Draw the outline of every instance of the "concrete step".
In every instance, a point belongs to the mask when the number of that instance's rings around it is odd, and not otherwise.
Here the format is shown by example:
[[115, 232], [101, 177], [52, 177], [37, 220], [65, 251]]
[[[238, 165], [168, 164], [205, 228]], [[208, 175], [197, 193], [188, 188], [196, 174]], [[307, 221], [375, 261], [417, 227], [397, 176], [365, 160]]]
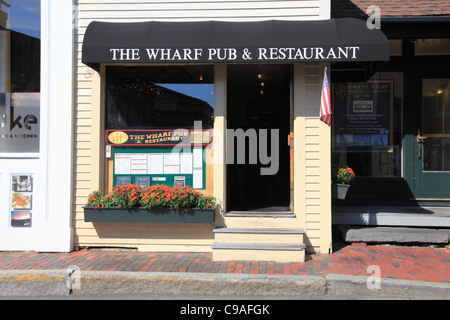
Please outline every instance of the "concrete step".
[[296, 217], [295, 213], [291, 211], [286, 211], [278, 210], [280, 211], [264, 210], [252, 210], [248, 211], [230, 211], [225, 213], [224, 216], [229, 217], [277, 217], [294, 218]]
[[222, 243], [216, 242], [212, 244], [213, 254], [213, 260], [216, 261], [242, 260], [251, 261], [265, 261], [288, 262], [304, 262], [306, 245], [299, 243]]
[[304, 229], [284, 228], [218, 228], [214, 229], [215, 241], [221, 243], [296, 243], [304, 243], [304, 236], [305, 232]]
[[420, 227], [450, 228], [450, 207], [431, 207], [409, 206], [333, 206], [332, 211], [332, 221], [333, 225], [387, 226]]
[[305, 230], [298, 228], [281, 228], [254, 227], [250, 228], [216, 228], [214, 231], [215, 237], [215, 241], [212, 246], [213, 256], [213, 261], [244, 260], [261, 260], [283, 262], [304, 262], [305, 252], [306, 247], [304, 241]]
[[287, 211], [232, 211], [224, 214], [224, 224], [229, 228], [291, 228], [297, 224], [298, 220], [295, 213]]
[[343, 225], [337, 227], [346, 242], [384, 243], [404, 243], [415, 244], [413, 243], [422, 244], [445, 244], [449, 243], [450, 233], [450, 229], [417, 228], [405, 227], [367, 227], [347, 226]]

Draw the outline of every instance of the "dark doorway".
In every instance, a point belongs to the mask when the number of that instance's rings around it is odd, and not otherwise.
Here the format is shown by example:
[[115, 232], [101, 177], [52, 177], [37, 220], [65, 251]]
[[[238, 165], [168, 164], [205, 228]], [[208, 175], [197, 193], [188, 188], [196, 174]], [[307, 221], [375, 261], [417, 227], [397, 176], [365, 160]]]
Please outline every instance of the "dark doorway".
[[[227, 205], [228, 211], [289, 211], [290, 197], [290, 156], [288, 142], [288, 136], [290, 132], [290, 87], [291, 69], [290, 65], [229, 65], [228, 70], [227, 103], [227, 155], [231, 152], [234, 156], [227, 159]], [[246, 139], [230, 138], [230, 133], [237, 135], [245, 133]], [[272, 167], [273, 172], [264, 175], [261, 171]], [[266, 136], [267, 140], [266, 150], [260, 146]], [[239, 143], [245, 142], [245, 147], [239, 150]], [[264, 154], [270, 157], [270, 163], [264, 158]], [[246, 151], [243, 159], [242, 151]], [[275, 144], [275, 140], [278, 144], [278, 149]]]

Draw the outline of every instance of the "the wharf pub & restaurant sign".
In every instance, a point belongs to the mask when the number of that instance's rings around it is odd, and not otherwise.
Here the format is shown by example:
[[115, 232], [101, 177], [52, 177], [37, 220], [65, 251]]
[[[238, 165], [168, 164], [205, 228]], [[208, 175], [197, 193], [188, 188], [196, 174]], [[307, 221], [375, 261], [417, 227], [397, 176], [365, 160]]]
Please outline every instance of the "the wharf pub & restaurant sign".
[[83, 42], [82, 62], [95, 68], [101, 63], [278, 63], [314, 62], [325, 61], [389, 61], [389, 43], [385, 35], [379, 30], [369, 30], [365, 21], [347, 18], [345, 19], [332, 19], [320, 21], [282, 21], [234, 22], [209, 21], [197, 22], [154, 22], [119, 23], [92, 21], [87, 28]]
[[211, 143], [211, 132], [208, 130], [188, 130], [184, 129], [180, 130], [166, 129], [168, 130], [107, 130], [107, 145], [128, 146], [165, 146], [188, 145], [194, 144], [207, 145]]
[[247, 48], [141, 48], [109, 48], [109, 61], [114, 62], [118, 62], [122, 61], [127, 62], [249, 62], [304, 61], [323, 61], [356, 60], [359, 56], [360, 46], [313, 46], [309, 47], [269, 47]]

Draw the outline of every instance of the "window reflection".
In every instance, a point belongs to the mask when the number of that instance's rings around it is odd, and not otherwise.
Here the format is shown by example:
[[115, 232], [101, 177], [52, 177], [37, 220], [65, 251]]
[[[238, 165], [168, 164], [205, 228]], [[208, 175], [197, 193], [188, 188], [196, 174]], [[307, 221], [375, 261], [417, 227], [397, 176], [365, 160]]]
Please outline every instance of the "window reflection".
[[213, 116], [214, 112], [213, 99], [214, 88], [213, 81], [213, 66], [170, 66], [154, 67], [108, 67], [106, 71], [106, 129], [176, 129], [180, 128], [193, 130], [195, 121], [202, 121], [203, 130], [213, 128]]
[[10, 3], [6, 0], [0, 0], [0, 153], [35, 153], [39, 151], [40, 84], [40, 0], [18, 0]]

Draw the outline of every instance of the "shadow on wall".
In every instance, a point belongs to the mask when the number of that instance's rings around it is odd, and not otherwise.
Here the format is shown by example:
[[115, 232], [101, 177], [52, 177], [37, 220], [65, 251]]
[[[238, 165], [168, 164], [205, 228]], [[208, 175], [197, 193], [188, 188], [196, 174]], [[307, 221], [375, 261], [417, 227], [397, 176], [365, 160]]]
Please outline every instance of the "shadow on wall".
[[380, 178], [356, 177], [348, 191], [345, 199], [343, 200], [333, 199], [332, 204], [335, 206], [419, 206], [414, 195], [405, 179], [401, 178]]

